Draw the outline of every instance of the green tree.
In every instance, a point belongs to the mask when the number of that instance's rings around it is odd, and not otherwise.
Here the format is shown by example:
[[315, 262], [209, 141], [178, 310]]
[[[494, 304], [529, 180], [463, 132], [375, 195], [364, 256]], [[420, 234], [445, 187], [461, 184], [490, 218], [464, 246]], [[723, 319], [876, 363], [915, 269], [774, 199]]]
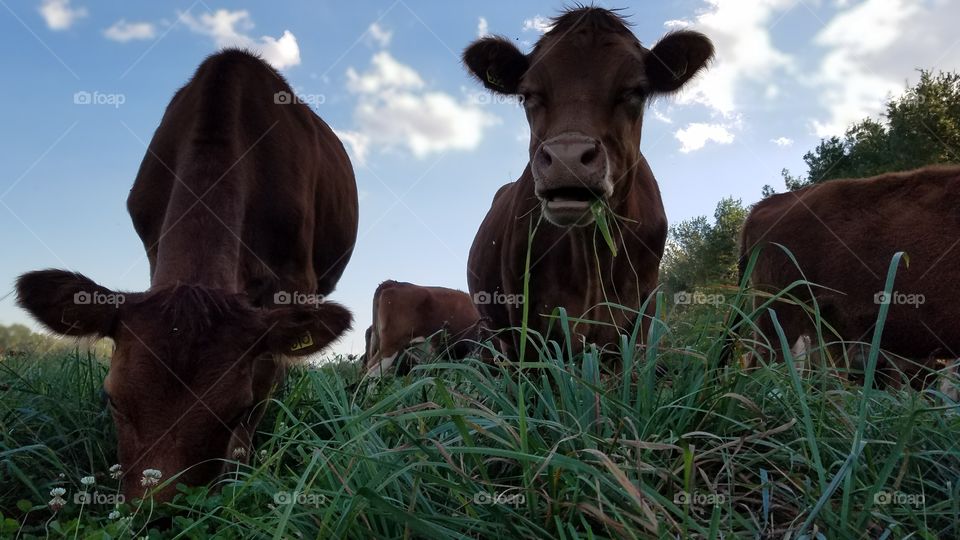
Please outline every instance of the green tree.
[[706, 287], [736, 283], [737, 278], [737, 246], [740, 230], [748, 212], [739, 199], [723, 198], [716, 207], [712, 224], [705, 215], [681, 222], [671, 228], [662, 264], [662, 279], [668, 292], [689, 291]]
[[[960, 162], [960, 74], [953, 72], [940, 72], [935, 75], [929, 71], [921, 70], [919, 82], [900, 96], [887, 102], [883, 122], [866, 119], [850, 127], [842, 138], [836, 136], [821, 140], [817, 147], [803, 156], [808, 170], [805, 176], [793, 176], [786, 168], [782, 172], [785, 187], [791, 191], [813, 184], [839, 178], [866, 177], [893, 171], [907, 170], [931, 164]], [[776, 192], [769, 186], [764, 186], [763, 195], [768, 196]]]
[[0, 351], [12, 350], [16, 350], [34, 346], [40, 337], [32, 332], [27, 326], [20, 324], [13, 324], [8, 326], [0, 325]]

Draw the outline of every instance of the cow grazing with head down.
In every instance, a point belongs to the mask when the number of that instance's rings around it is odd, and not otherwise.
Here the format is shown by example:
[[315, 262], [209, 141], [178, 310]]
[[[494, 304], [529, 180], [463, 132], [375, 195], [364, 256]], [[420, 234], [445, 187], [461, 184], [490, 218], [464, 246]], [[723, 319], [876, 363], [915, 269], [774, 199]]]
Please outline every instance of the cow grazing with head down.
[[[774, 195], [755, 204], [745, 223], [741, 239], [740, 257], [742, 274], [754, 250], [761, 249], [750, 277], [754, 287], [772, 295], [803, 279], [816, 286], [794, 286], [789, 292], [792, 301], [771, 304], [789, 343], [805, 343], [816, 350], [817, 332], [815, 316], [809, 311], [816, 301], [823, 322], [822, 333], [834, 360], [843, 358], [845, 348], [853, 367], [862, 367], [864, 344], [871, 342], [881, 303], [890, 303], [880, 348], [910, 362], [880, 356], [880, 372], [886, 382], [899, 383], [893, 371], [896, 366], [909, 374], [918, 386], [925, 367], [934, 367], [936, 358], [957, 358], [960, 354], [960, 291], [960, 267], [957, 263], [960, 221], [960, 167], [938, 166], [862, 179], [833, 180], [791, 192]], [[765, 309], [757, 321], [760, 344], [747, 360], [779, 355], [780, 345], [773, 320]], [[904, 251], [910, 260], [899, 265], [892, 295], [883, 294], [888, 269], [895, 252]], [[797, 263], [776, 244], [789, 249]]]
[[[378, 377], [384, 375], [394, 364], [406, 348], [424, 342], [431, 351], [441, 351], [447, 348], [453, 358], [462, 358], [468, 356], [474, 348], [481, 332], [481, 318], [470, 296], [461, 291], [442, 287], [426, 287], [404, 282], [388, 280], [378, 286], [373, 298], [373, 323], [366, 333], [366, 367], [368, 377]], [[400, 375], [404, 371], [397, 365]]]
[[[642, 46], [619, 15], [605, 9], [590, 7], [569, 10], [553, 20], [553, 26], [526, 55], [503, 37], [486, 37], [473, 42], [462, 55], [467, 68], [489, 91], [521, 98], [530, 129], [529, 164], [519, 179], [501, 188], [479, 229], [468, 258], [468, 283], [472, 294], [522, 298], [529, 232], [536, 228], [530, 255], [529, 297], [530, 327], [544, 334], [550, 321], [544, 316], [563, 306], [571, 317], [583, 317], [601, 323], [575, 326], [574, 333], [581, 340], [604, 344], [616, 343], [618, 334], [634, 326], [637, 315], [597, 305], [610, 301], [636, 310], [657, 286], [658, 272], [667, 232], [667, 222], [657, 183], [640, 149], [643, 111], [651, 99], [678, 91], [706, 65], [713, 55], [713, 45], [704, 35], [687, 30], [668, 34], [651, 49]], [[522, 305], [495, 302], [479, 306], [482, 315], [489, 318], [494, 328], [521, 326]], [[603, 207], [614, 223], [612, 233], [619, 252], [615, 257], [592, 224], [596, 207]]]
[[[291, 88], [277, 72], [254, 55], [229, 49], [204, 60], [189, 83], [175, 94], [151, 142], [128, 199], [128, 209], [149, 258], [150, 288], [142, 293], [116, 293], [77, 273], [49, 269], [22, 275], [17, 282], [18, 303], [51, 330], [66, 335], [111, 337], [116, 344], [104, 386], [117, 430], [123, 492], [129, 497], [144, 495], [139, 473], [146, 469], [159, 469], [165, 478], [185, 469], [177, 481], [192, 485], [207, 483], [223, 471], [224, 459], [246, 455], [266, 399], [283, 375], [285, 361], [321, 350], [349, 329], [352, 314], [336, 303], [275, 304], [277, 295], [317, 298], [332, 292], [352, 253], [358, 222], [357, 192], [351, 164], [334, 132], [304, 104], [290, 102]], [[173, 482], [156, 497], [172, 496]]]

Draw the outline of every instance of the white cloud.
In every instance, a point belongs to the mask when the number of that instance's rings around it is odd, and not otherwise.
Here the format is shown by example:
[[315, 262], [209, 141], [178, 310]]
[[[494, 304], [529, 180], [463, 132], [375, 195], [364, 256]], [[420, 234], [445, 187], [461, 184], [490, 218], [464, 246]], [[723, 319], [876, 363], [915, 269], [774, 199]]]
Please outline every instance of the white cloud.
[[139, 40], [154, 39], [156, 32], [154, 25], [148, 22], [128, 22], [124, 19], [120, 19], [103, 32], [105, 37], [111, 40], [121, 42], [125, 42], [133, 40]]
[[420, 89], [425, 85], [417, 72], [412, 68], [397, 61], [386, 51], [382, 51], [375, 54], [371, 60], [371, 69], [361, 75], [353, 67], [347, 68], [347, 88], [352, 92], [366, 94], [371, 94], [386, 90], [409, 89]]
[[393, 32], [380, 26], [378, 22], [374, 22], [367, 28], [367, 35], [381, 47], [387, 47], [392, 39]]
[[39, 9], [41, 15], [45, 21], [49, 29], [56, 31], [69, 29], [78, 19], [88, 16], [87, 8], [81, 7], [74, 8], [70, 6], [70, 0], [43, 0]]
[[[667, 114], [660, 110], [656, 103], [651, 108], [651, 109], [655, 118], [666, 124], [672, 124], [673, 120]], [[669, 113], [669, 107], [668, 110]]]
[[489, 31], [489, 25], [487, 19], [483, 17], [479, 17], [478, 23], [477, 34], [478, 37], [481, 38], [491, 35]]
[[404, 148], [420, 159], [432, 153], [450, 150], [469, 150], [478, 146], [486, 128], [498, 122], [498, 118], [468, 100], [461, 101], [446, 93], [428, 90], [422, 78], [414, 69], [399, 62], [385, 50], [374, 55], [369, 69], [361, 74], [352, 67], [347, 70], [347, 89], [359, 98], [354, 112], [355, 130], [347, 132], [347, 142], [353, 147], [354, 155], [365, 157], [372, 148]]
[[949, 0], [865, 0], [837, 13], [814, 38], [814, 43], [825, 50], [818, 71], [807, 81], [815, 90], [828, 116], [811, 121], [814, 132], [821, 137], [841, 134], [853, 123], [882, 112], [887, 98], [903, 93], [905, 81], [917, 79], [916, 68], [952, 70], [960, 68], [960, 47], [956, 46], [956, 22], [960, 17], [960, 3]]
[[691, 123], [685, 128], [680, 129], [675, 132], [675, 138], [681, 142], [680, 152], [685, 153], [689, 153], [703, 148], [707, 142], [714, 142], [718, 144], [731, 144], [734, 140], [734, 135], [731, 131], [729, 126], [723, 124]]
[[737, 109], [737, 90], [746, 81], [765, 84], [779, 71], [792, 69], [793, 58], [773, 46], [770, 27], [778, 13], [792, 6], [796, 0], [706, 0], [707, 7], [699, 12], [690, 26], [711, 38], [718, 52], [715, 61], [705, 73], [696, 79], [682, 91], [677, 101], [682, 104], [700, 103], [727, 118]]
[[256, 51], [270, 64], [277, 69], [281, 69], [300, 64], [300, 52], [296, 37], [286, 29], [279, 39], [264, 35], [257, 40], [244, 33], [253, 29], [254, 25], [247, 10], [232, 11], [219, 9], [212, 14], [205, 13], [196, 18], [188, 12], [179, 14], [180, 21], [194, 32], [211, 37], [218, 48], [233, 47], [245, 48]]
[[793, 139], [783, 136], [776, 138], [770, 141], [780, 147], [788, 147], [793, 145], [794, 141]]
[[674, 30], [686, 28], [690, 26], [691, 22], [687, 20], [669, 20], [663, 23], [665, 28], [672, 30]]
[[370, 144], [370, 138], [366, 135], [357, 131], [345, 130], [334, 130], [335, 134], [344, 142], [347, 149], [351, 154], [354, 161], [365, 164], [368, 153]]
[[533, 18], [524, 20], [522, 27], [523, 31], [535, 31], [542, 34], [548, 32], [553, 26], [549, 18], [544, 17], [540, 15], [533, 16]]

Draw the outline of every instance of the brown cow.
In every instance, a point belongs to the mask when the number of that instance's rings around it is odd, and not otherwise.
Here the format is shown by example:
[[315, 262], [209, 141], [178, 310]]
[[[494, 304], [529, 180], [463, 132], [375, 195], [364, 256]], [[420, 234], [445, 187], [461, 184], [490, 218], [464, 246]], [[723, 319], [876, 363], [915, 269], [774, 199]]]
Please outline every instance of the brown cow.
[[[619, 15], [604, 9], [587, 7], [569, 10], [553, 20], [553, 28], [540, 39], [530, 54], [522, 54], [507, 38], [485, 37], [468, 46], [463, 56], [466, 66], [483, 85], [493, 92], [520, 97], [530, 126], [529, 163], [519, 179], [499, 189], [473, 243], [468, 262], [468, 284], [472, 294], [489, 296], [493, 301], [479, 305], [481, 314], [490, 319], [494, 328], [519, 327], [522, 319], [522, 300], [530, 304], [530, 327], [544, 334], [550, 321], [545, 317], [556, 307], [564, 307], [571, 317], [584, 317], [601, 323], [575, 327], [577, 347], [582, 340], [604, 344], [615, 343], [619, 333], [634, 326], [637, 314], [597, 306], [608, 300], [636, 310], [657, 286], [658, 271], [667, 232], [667, 223], [657, 182], [639, 149], [644, 108], [651, 99], [680, 90], [713, 56], [713, 46], [705, 36], [688, 30], [669, 33], [650, 50], [642, 46]], [[614, 257], [595, 228], [592, 207], [603, 206], [612, 224], [618, 255]], [[536, 227], [530, 258], [529, 299], [522, 296], [529, 233]]]
[[379, 377], [389, 369], [403, 351], [412, 345], [427, 342], [427, 346], [434, 352], [450, 347], [451, 357], [462, 358], [469, 355], [478, 339], [481, 326], [479, 314], [470, 296], [461, 291], [442, 287], [426, 287], [404, 282], [388, 280], [378, 286], [373, 298], [373, 323], [366, 333], [366, 367], [368, 376]]
[[[938, 166], [862, 179], [833, 180], [792, 192], [774, 195], [756, 204], [747, 219], [741, 237], [741, 273], [755, 248], [763, 248], [750, 277], [755, 287], [769, 293], [780, 291], [801, 278], [818, 285], [812, 289], [823, 320], [832, 325], [844, 342], [871, 342], [881, 302], [890, 303], [880, 345], [885, 351], [914, 361], [913, 374], [923, 371], [917, 365], [932, 365], [937, 355], [957, 358], [960, 351], [960, 267], [957, 263], [960, 252], [960, 168]], [[816, 328], [810, 314], [797, 305], [779, 301], [772, 306], [789, 342], [817, 340]], [[899, 266], [892, 296], [885, 298], [883, 294], [888, 267], [895, 252], [904, 251], [910, 259]], [[780, 343], [770, 316], [762, 312], [758, 322], [760, 333], [769, 340], [775, 354], [780, 352]], [[805, 286], [790, 291], [799, 301], [811, 306], [813, 299]], [[860, 346], [849, 345], [854, 366], [862, 361], [863, 352]], [[772, 244], [781, 244], [791, 251], [799, 265], [799, 270], [781, 248]], [[827, 327], [823, 327], [824, 342], [839, 341]], [[833, 358], [843, 357], [843, 346], [835, 345], [830, 352]], [[881, 367], [888, 372], [893, 366], [887, 364]]]
[[[54, 269], [23, 274], [17, 282], [18, 302], [43, 324], [62, 335], [111, 337], [116, 345], [104, 386], [117, 429], [124, 493], [129, 497], [143, 495], [140, 471], [157, 468], [165, 478], [187, 468], [177, 481], [193, 485], [205, 483], [219, 475], [226, 459], [249, 454], [250, 439], [262, 414], [264, 401], [283, 374], [283, 359], [317, 352], [349, 329], [352, 315], [340, 305], [320, 302], [291, 303], [288, 298], [317, 298], [332, 291], [351, 255], [357, 231], [358, 205], [356, 186], [349, 158], [332, 130], [303, 103], [291, 103], [292, 89], [275, 70], [250, 53], [228, 49], [202, 62], [191, 81], [175, 94], [152, 140], [128, 199], [128, 209], [150, 262], [150, 289], [142, 293], [116, 293], [79, 274]], [[173, 483], [156, 497], [172, 496]]]

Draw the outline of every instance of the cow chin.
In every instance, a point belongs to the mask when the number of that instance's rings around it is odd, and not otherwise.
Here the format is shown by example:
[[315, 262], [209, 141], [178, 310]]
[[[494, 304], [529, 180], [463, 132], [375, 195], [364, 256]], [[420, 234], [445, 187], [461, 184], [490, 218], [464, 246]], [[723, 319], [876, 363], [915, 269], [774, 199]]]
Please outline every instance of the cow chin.
[[594, 222], [594, 216], [591, 210], [592, 201], [586, 200], [567, 201], [549, 200], [541, 200], [541, 206], [543, 215], [549, 223], [559, 227], [581, 227], [589, 225]]

